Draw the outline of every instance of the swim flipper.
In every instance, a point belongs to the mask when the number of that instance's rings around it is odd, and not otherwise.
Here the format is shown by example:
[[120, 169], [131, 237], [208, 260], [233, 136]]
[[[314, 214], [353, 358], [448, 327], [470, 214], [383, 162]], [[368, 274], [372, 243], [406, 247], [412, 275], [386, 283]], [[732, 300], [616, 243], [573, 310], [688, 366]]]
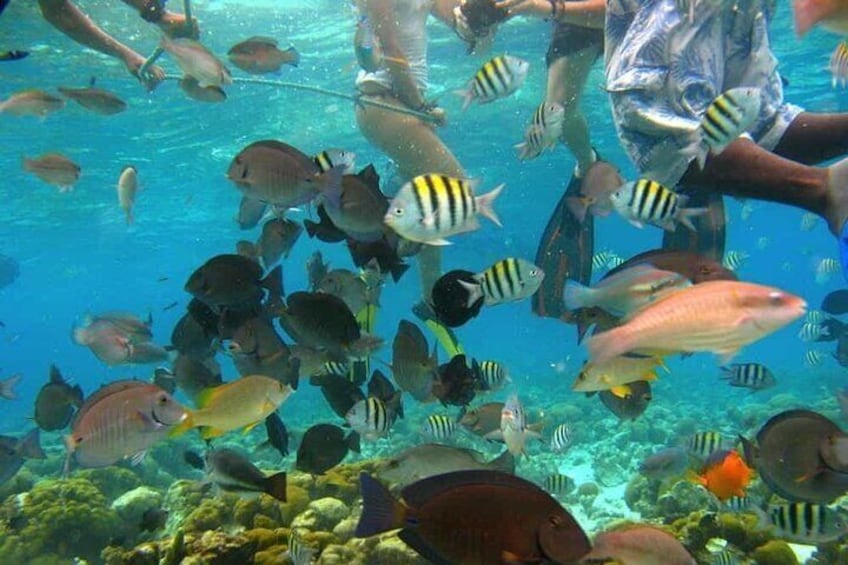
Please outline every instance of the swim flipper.
[[724, 255], [726, 242], [726, 220], [724, 200], [720, 194], [706, 191], [694, 191], [686, 194], [690, 196], [687, 207], [708, 209], [707, 214], [689, 217], [695, 227], [694, 231], [678, 222], [675, 231], [664, 231], [663, 243], [662, 248], [666, 250], [680, 250], [692, 252], [721, 262]]
[[560, 319], [567, 322], [571, 322], [571, 315], [564, 305], [563, 292], [566, 280], [570, 278], [587, 285], [591, 279], [592, 261], [594, 250], [594, 217], [588, 213], [582, 222], [575, 216], [568, 204], [568, 199], [580, 196], [581, 178], [573, 176], [548, 222], [536, 253], [535, 264], [541, 268], [545, 274], [543, 281], [539, 289], [532, 297], [532, 311], [540, 316]]

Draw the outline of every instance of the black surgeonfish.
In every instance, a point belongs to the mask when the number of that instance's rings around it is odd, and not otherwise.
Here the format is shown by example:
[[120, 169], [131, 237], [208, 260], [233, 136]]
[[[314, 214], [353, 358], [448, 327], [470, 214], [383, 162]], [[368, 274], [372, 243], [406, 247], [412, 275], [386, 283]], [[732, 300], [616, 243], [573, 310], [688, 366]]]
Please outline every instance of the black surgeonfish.
[[807, 410], [788, 410], [773, 416], [756, 435], [757, 445], [741, 437], [748, 463], [756, 469], [762, 479], [774, 492], [788, 500], [827, 504], [848, 492], [848, 436], [833, 422], [819, 413]]

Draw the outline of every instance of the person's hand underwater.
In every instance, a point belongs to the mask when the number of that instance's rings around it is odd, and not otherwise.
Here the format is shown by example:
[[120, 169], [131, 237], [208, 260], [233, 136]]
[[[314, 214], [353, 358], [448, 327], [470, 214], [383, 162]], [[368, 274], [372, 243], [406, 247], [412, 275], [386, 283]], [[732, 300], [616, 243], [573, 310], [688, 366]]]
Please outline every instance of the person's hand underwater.
[[493, 44], [497, 29], [497, 25], [492, 25], [482, 31], [474, 32], [471, 28], [466, 17], [460, 7], [464, 4], [464, 0], [460, 5], [453, 8], [454, 22], [454, 29], [457, 34], [468, 46], [468, 54], [479, 54], [488, 52]]
[[547, 0], [498, 0], [495, 4], [496, 8], [505, 9], [510, 17], [522, 14], [543, 17], [551, 16], [552, 10], [552, 4]]
[[127, 70], [143, 84], [148, 91], [155, 89], [165, 78], [166, 73], [161, 67], [154, 65], [150, 65], [146, 70], [144, 76], [141, 76], [140, 71], [146, 60], [144, 57], [133, 51], [131, 51], [124, 56], [123, 60]]
[[172, 12], [166, 12], [157, 24], [163, 32], [172, 39], [181, 38], [199, 39], [200, 31], [198, 23], [196, 18], [192, 17], [190, 25], [187, 21], [184, 14]]

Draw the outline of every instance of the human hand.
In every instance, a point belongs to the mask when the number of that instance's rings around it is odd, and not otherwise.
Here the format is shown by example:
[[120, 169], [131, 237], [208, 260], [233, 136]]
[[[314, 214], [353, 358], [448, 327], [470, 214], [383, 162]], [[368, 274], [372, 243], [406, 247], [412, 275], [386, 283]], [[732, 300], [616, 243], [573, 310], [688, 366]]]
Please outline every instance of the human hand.
[[429, 116], [431, 123], [437, 127], [444, 127], [447, 123], [447, 118], [446, 111], [440, 107], [435, 106], [431, 108], [425, 113]]
[[552, 3], [548, 0], [497, 0], [495, 4], [497, 8], [506, 10], [510, 17], [517, 15], [527, 15], [541, 17], [549, 17], [552, 13]]
[[198, 23], [196, 18], [192, 18], [189, 25], [184, 14], [166, 11], [161, 19], [157, 24], [163, 32], [169, 37], [173, 39], [178, 38], [183, 38], [198, 39], [200, 34]]
[[475, 33], [471, 28], [466, 17], [463, 13], [460, 6], [456, 6], [453, 11], [454, 13], [454, 28], [457, 34], [462, 40], [468, 44], [468, 52], [478, 54], [487, 52], [493, 44], [497, 29], [497, 25], [492, 25]]
[[123, 60], [127, 70], [141, 82], [149, 92], [157, 87], [159, 83], [165, 79], [165, 72], [160, 66], [152, 65], [146, 68], [143, 77], [141, 71], [146, 59], [134, 51], [131, 51], [124, 56]]

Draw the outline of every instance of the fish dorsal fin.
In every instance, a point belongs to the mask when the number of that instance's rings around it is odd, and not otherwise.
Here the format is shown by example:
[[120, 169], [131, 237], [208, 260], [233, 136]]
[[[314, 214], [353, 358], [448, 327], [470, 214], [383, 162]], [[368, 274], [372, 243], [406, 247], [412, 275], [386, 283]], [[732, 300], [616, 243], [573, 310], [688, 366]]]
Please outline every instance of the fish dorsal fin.
[[414, 509], [419, 508], [439, 494], [455, 489], [467, 486], [477, 485], [498, 486], [510, 488], [517, 488], [526, 491], [530, 490], [542, 493], [545, 497], [549, 496], [545, 491], [536, 485], [518, 477], [498, 471], [486, 470], [463, 470], [443, 474], [423, 479], [406, 487], [401, 491], [401, 495], [408, 505]]
[[250, 42], [264, 44], [276, 47], [278, 46], [278, 42], [276, 39], [265, 36], [253, 36], [242, 43]]
[[85, 400], [84, 404], [77, 413], [71, 425], [72, 430], [76, 423], [82, 419], [92, 407], [108, 396], [134, 388], [141, 387], [156, 387], [153, 384], [138, 380], [127, 379], [110, 383], [103, 386], [92, 394]]
[[373, 164], [369, 164], [357, 173], [357, 176], [364, 182], [370, 186], [377, 188], [379, 191], [379, 184], [380, 178]]
[[53, 384], [58, 384], [62, 385], [66, 383], [59, 369], [55, 364], [51, 364], [49, 371], [49, 382]]

